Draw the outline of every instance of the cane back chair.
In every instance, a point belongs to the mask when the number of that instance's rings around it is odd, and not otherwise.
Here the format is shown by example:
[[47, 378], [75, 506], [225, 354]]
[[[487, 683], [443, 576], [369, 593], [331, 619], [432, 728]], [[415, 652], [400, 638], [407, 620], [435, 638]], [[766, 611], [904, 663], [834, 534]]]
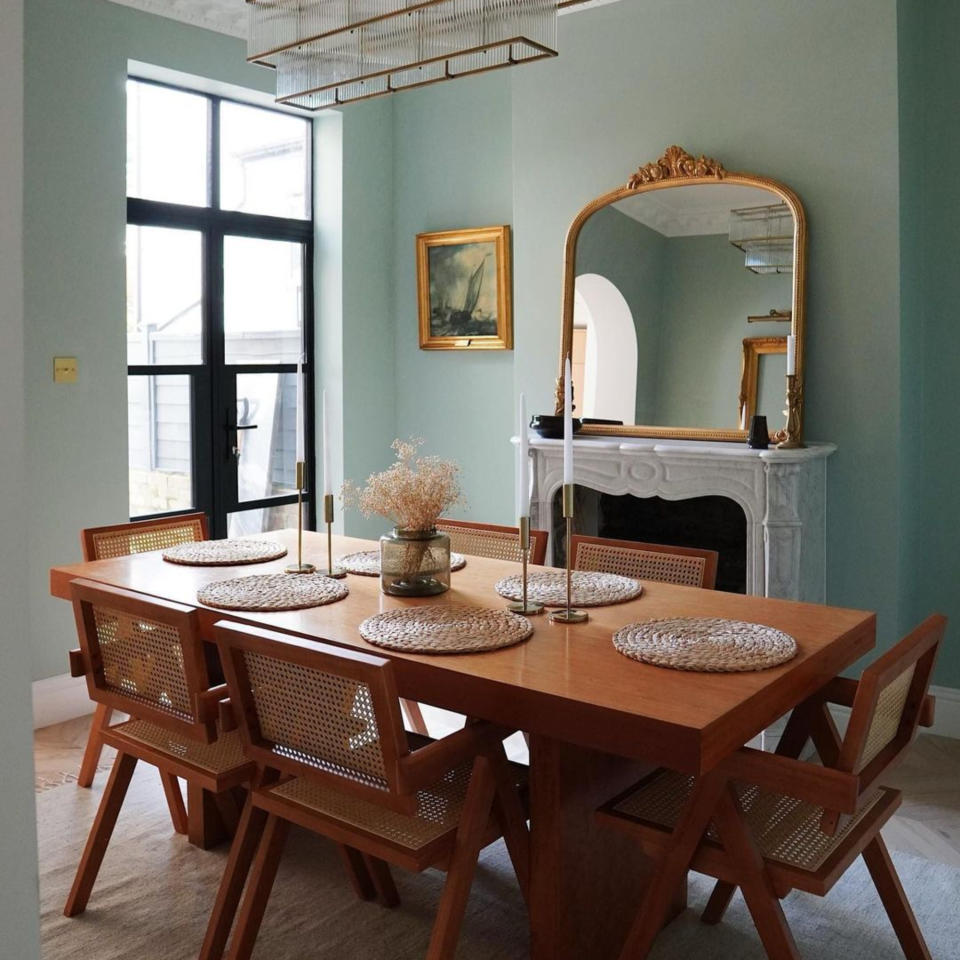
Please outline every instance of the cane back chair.
[[[797, 960], [800, 956], [779, 903], [794, 888], [824, 897], [858, 856], [862, 854], [907, 960], [930, 960], [930, 955], [880, 832], [901, 803], [901, 792], [878, 785], [882, 777], [905, 755], [920, 725], [932, 726], [933, 700], [928, 694], [931, 675], [947, 620], [933, 615], [865, 670], [859, 682], [838, 678], [797, 708], [791, 716], [776, 754], [743, 748], [696, 784], [691, 777], [659, 769], [600, 810], [600, 819], [636, 837], [647, 852], [660, 857], [662, 866], [624, 947], [621, 960], [645, 958], [660, 926], [671, 890], [689, 868], [719, 879], [702, 918], [706, 924], [719, 922], [739, 885], [770, 960]], [[830, 702], [852, 707], [846, 733], [841, 739], [829, 710]], [[823, 765], [797, 759], [811, 738]]]
[[718, 552], [711, 550], [575, 535], [570, 538], [573, 555], [572, 566], [574, 570], [593, 571], [622, 575], [635, 579], [714, 589], [716, 581]]
[[[523, 561], [519, 540], [519, 529], [515, 527], [478, 523], [441, 518], [436, 525], [437, 529], [445, 533], [450, 537], [452, 550], [463, 554], [511, 561], [519, 563]], [[543, 565], [545, 561], [548, 535], [547, 531], [531, 529], [529, 563], [536, 565]]]
[[209, 689], [196, 609], [178, 604], [149, 599], [137, 593], [77, 579], [70, 586], [81, 647], [71, 655], [71, 674], [85, 677], [91, 699], [128, 714], [131, 719], [108, 727], [102, 732], [104, 742], [118, 750], [64, 910], [68, 917], [84, 912], [138, 760], [158, 767], [178, 832], [187, 833], [186, 813], [177, 778], [186, 780], [192, 804], [194, 790], [213, 793], [227, 826], [238, 819], [237, 803], [230, 791], [250, 780], [255, 766], [245, 757], [239, 733], [221, 731], [226, 713], [220, 702], [226, 695], [225, 686]]
[[528, 837], [518, 784], [523, 773], [506, 761], [501, 740], [510, 732], [484, 723], [471, 723], [439, 742], [404, 732], [392, 663], [387, 659], [270, 631], [221, 621], [214, 629], [232, 703], [249, 757], [257, 763], [258, 773], [237, 833], [207, 932], [201, 960], [221, 958], [232, 926], [229, 960], [246, 960], [253, 949], [290, 823], [313, 831], [339, 844], [358, 895], [394, 906], [399, 902], [387, 862], [418, 872], [435, 865], [448, 870], [428, 952], [429, 960], [452, 958], [480, 849], [504, 835], [524, 896], [528, 885]]
[[[184, 543], [208, 539], [207, 519], [203, 512], [85, 529], [80, 532], [84, 561], [108, 559], [166, 548]], [[96, 774], [102, 751], [102, 732], [112, 722], [112, 710], [107, 704], [98, 703], [95, 710], [78, 777], [78, 787], [90, 788]]]

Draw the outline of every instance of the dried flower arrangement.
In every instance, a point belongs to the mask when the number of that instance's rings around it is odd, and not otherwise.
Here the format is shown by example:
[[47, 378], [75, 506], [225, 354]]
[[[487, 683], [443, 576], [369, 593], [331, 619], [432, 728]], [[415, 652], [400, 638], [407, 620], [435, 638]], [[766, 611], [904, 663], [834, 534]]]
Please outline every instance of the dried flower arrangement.
[[406, 441], [398, 439], [391, 444], [398, 460], [386, 470], [370, 476], [363, 488], [348, 480], [344, 483], [341, 494], [345, 507], [356, 507], [365, 516], [379, 515], [391, 521], [398, 530], [422, 532], [433, 529], [438, 518], [452, 506], [463, 501], [459, 480], [459, 467], [456, 463], [433, 456], [418, 456], [419, 449], [424, 443], [423, 438], [412, 438]]

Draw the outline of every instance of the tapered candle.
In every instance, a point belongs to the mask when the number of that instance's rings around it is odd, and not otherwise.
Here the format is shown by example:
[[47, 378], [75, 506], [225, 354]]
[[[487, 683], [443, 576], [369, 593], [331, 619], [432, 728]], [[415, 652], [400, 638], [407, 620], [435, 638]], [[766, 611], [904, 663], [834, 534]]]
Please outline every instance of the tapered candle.
[[322, 393], [322, 452], [323, 474], [323, 491], [324, 495], [328, 495], [332, 494], [332, 476], [330, 462], [330, 450], [329, 433], [327, 392], [325, 388]]
[[796, 374], [796, 338], [793, 334], [787, 336], [787, 348], [786, 371], [788, 376], [792, 376]]
[[526, 409], [525, 395], [521, 393], [519, 397], [519, 408], [518, 412], [519, 420], [518, 428], [519, 432], [516, 501], [516, 517], [529, 516], [530, 489], [529, 484], [529, 460]]
[[567, 485], [573, 483], [573, 450], [572, 441], [573, 437], [572, 414], [572, 380], [570, 359], [568, 356], [565, 361], [564, 376], [564, 436], [563, 459], [563, 484]]
[[296, 461], [301, 463], [305, 461], [304, 395], [303, 357], [302, 353], [298, 359], [296, 390]]

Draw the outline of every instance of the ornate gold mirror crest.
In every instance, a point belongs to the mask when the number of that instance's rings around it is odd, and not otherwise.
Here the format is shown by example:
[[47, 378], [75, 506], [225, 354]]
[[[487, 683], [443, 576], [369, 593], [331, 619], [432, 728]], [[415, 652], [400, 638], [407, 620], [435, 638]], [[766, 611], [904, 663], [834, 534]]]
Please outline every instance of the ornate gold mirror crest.
[[[744, 442], [750, 425], [743, 418], [756, 407], [755, 387], [748, 404], [741, 382], [742, 350], [748, 322], [750, 333], [783, 334], [788, 317], [795, 346], [795, 375], [786, 377], [785, 403], [766, 401], [771, 438], [785, 448], [802, 446], [806, 253], [807, 229], [803, 205], [792, 189], [771, 178], [726, 170], [718, 160], [670, 146], [659, 160], [640, 167], [625, 184], [588, 203], [570, 224], [565, 246], [561, 348], [555, 410], [562, 413], [564, 359], [571, 356], [583, 398], [575, 396], [576, 414], [594, 421], [583, 424], [583, 434]], [[598, 349], [598, 330], [610, 330], [619, 300], [626, 306], [621, 324], [633, 325], [636, 341], [625, 350]], [[639, 329], [658, 293], [651, 284], [667, 284], [668, 267], [673, 300], [649, 321], [650, 330]], [[629, 378], [631, 368], [638, 384], [618, 403], [597, 398], [610, 395], [610, 386]], [[585, 307], [586, 280], [614, 291]], [[656, 398], [641, 397], [641, 389], [658, 380]], [[640, 419], [655, 407], [664, 424]], [[690, 418], [674, 426], [669, 416], [685, 410]], [[644, 243], [671, 250], [669, 262]], [[699, 395], [704, 416], [698, 419], [691, 398]], [[780, 323], [779, 329], [756, 330], [756, 323]], [[707, 381], [718, 380], [711, 388], [728, 394], [708, 396]], [[588, 369], [594, 378], [592, 389], [584, 390]], [[610, 224], [600, 242], [597, 223]], [[621, 287], [607, 281], [618, 269]], [[619, 266], [604, 270], [603, 255]], [[722, 415], [729, 428], [709, 421]], [[620, 354], [635, 353], [631, 366]], [[586, 231], [590, 218], [604, 211]], [[609, 402], [613, 415], [601, 408]], [[723, 337], [722, 352], [715, 344]], [[689, 192], [665, 194], [685, 188]]]

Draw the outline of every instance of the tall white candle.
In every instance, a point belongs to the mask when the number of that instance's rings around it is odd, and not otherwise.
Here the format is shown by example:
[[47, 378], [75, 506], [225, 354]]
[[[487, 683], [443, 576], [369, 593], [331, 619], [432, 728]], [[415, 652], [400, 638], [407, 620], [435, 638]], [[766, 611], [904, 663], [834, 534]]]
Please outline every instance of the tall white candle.
[[332, 494], [332, 477], [330, 461], [330, 450], [327, 393], [325, 388], [322, 394], [322, 452], [323, 474], [323, 492], [324, 496]]
[[786, 358], [787, 375], [791, 376], [796, 374], [796, 337], [791, 334], [787, 336], [787, 360]]
[[519, 397], [519, 407], [518, 414], [519, 420], [518, 429], [519, 433], [517, 475], [516, 506], [516, 517], [529, 516], [530, 489], [529, 484], [529, 464], [528, 441], [525, 394], [521, 393]]
[[568, 356], [565, 361], [564, 380], [564, 436], [563, 459], [563, 484], [567, 485], [573, 483], [573, 461], [572, 390], [571, 362]]
[[305, 439], [304, 416], [305, 409], [304, 392], [303, 359], [302, 355], [298, 358], [296, 392], [296, 462], [305, 462]]

